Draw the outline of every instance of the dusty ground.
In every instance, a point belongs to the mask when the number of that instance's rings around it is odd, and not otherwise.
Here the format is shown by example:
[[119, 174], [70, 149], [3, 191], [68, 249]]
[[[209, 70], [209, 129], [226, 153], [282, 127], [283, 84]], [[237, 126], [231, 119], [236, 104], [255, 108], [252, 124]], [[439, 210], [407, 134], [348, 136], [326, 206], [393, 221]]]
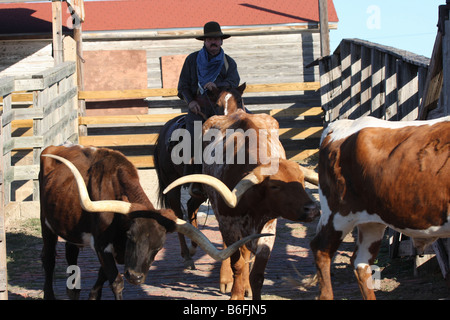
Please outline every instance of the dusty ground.
[[[176, 234], [169, 234], [165, 247], [158, 255], [148, 274], [145, 284], [141, 286], [132, 286], [126, 282], [124, 292], [124, 299], [153, 299], [228, 300], [230, 295], [220, 293], [218, 286], [220, 264], [213, 260], [199, 249], [194, 257], [197, 270], [184, 270], [182, 260], [180, 256], [178, 240]], [[309, 246], [309, 242], [314, 235], [317, 221], [305, 224], [292, 222], [284, 219], [279, 219], [277, 230], [277, 238], [274, 249], [266, 270], [266, 277], [263, 289], [263, 299], [273, 300], [312, 300], [318, 296], [318, 286], [303, 290], [299, 289], [298, 282], [301, 278], [311, 278], [315, 273], [315, 267]], [[40, 261], [41, 240], [39, 222], [35, 219], [25, 223], [10, 225], [7, 231], [9, 292], [9, 299], [42, 299], [43, 273]], [[413, 260], [409, 258], [389, 259], [387, 246], [385, 242], [376, 263], [381, 269], [381, 289], [376, 292], [378, 299], [433, 299], [449, 299], [449, 292], [438, 268], [432, 268], [423, 276], [417, 278], [413, 277]], [[354, 243], [353, 235], [347, 235], [334, 260], [332, 268], [335, 299], [362, 299], [349, 262]], [[81, 275], [82, 299], [86, 299], [90, 288], [95, 281], [99, 263], [94, 253], [89, 247], [80, 253], [79, 264]], [[221, 246], [221, 239], [216, 219], [207, 206], [203, 206], [199, 219], [200, 228], [217, 246]], [[64, 244], [61, 240], [58, 245], [58, 254], [54, 285], [57, 298], [66, 299], [65, 289], [67, 277], [64, 256]], [[157, 191], [154, 170], [140, 170], [142, 185], [149, 195], [154, 195]], [[113, 299], [110, 289], [106, 286], [103, 292], [103, 299]], [[317, 189], [308, 184], [308, 190], [317, 198]]]

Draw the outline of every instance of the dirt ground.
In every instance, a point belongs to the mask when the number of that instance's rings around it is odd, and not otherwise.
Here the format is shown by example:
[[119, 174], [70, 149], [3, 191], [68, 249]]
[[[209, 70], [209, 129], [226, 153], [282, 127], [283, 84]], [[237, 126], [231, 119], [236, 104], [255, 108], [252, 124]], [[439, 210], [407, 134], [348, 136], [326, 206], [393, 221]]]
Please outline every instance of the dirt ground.
[[[184, 270], [176, 234], [169, 234], [164, 249], [159, 252], [147, 276], [146, 283], [138, 287], [125, 282], [124, 299], [176, 300], [229, 300], [229, 294], [222, 294], [219, 290], [219, 277], [220, 263], [216, 262], [199, 249], [194, 257], [197, 270]], [[315, 233], [317, 221], [309, 223], [296, 223], [283, 219], [278, 219], [277, 237], [272, 255], [266, 269], [266, 276], [263, 288], [263, 300], [316, 300], [319, 290], [317, 285], [307, 289], [298, 288], [300, 280], [312, 278], [315, 273], [315, 267], [309, 244]], [[41, 242], [39, 220], [17, 223], [8, 226], [7, 233], [9, 300], [27, 299], [42, 299], [43, 295], [42, 291], [44, 275], [40, 260]], [[438, 267], [434, 266], [418, 278], [413, 276], [413, 258], [405, 258], [389, 259], [387, 241], [385, 241], [376, 263], [381, 269], [381, 289], [376, 291], [377, 298], [383, 300], [404, 300], [415, 299], [426, 300], [449, 299], [450, 295]], [[354, 247], [354, 238], [351, 233], [345, 239], [335, 257], [332, 267], [332, 277], [335, 299], [340, 300], [360, 300], [361, 296], [349, 261]], [[87, 299], [89, 291], [96, 279], [99, 263], [95, 254], [89, 247], [81, 251], [78, 264], [81, 271], [81, 299]], [[55, 273], [54, 287], [57, 299], [68, 299], [65, 292], [67, 277], [66, 270], [67, 266], [64, 257], [64, 243], [61, 239], [58, 244], [57, 267]], [[201, 209], [199, 216], [200, 230], [220, 248], [221, 240], [216, 219], [206, 204]], [[156, 178], [153, 170], [140, 170], [142, 185], [149, 195], [156, 195]], [[103, 293], [103, 299], [114, 299], [110, 290], [106, 284]], [[317, 188], [307, 183], [308, 191], [317, 199]], [[150, 199], [156, 203], [154, 197]], [[119, 271], [123, 270], [121, 265]]]

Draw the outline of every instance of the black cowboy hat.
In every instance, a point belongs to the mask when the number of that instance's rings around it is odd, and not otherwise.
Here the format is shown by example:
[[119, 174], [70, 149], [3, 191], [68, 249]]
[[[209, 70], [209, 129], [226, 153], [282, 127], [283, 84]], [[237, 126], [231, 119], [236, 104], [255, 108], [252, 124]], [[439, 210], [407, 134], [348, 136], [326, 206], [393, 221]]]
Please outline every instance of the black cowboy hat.
[[202, 36], [196, 37], [197, 40], [204, 40], [207, 38], [212, 38], [219, 37], [223, 39], [226, 39], [231, 37], [230, 35], [222, 33], [220, 25], [217, 22], [213, 21], [209, 21], [211, 22], [207, 22], [204, 26], [204, 35]]

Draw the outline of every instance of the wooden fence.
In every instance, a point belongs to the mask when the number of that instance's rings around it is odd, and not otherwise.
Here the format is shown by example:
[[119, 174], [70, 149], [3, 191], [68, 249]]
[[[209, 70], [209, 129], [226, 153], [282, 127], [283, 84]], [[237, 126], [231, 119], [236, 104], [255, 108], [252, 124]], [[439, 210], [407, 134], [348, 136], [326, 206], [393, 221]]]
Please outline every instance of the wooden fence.
[[[70, 138], [76, 141], [78, 136], [77, 117], [78, 113], [76, 100], [77, 90], [75, 78], [76, 67], [74, 62], [66, 62], [27, 78], [11, 78], [1, 79], [0, 86], [0, 94], [3, 107], [2, 116], [2, 141], [3, 145], [2, 162], [4, 189], [4, 196], [5, 206], [15, 199], [10, 186], [16, 181], [33, 181], [33, 190], [32, 201], [39, 201], [38, 175], [39, 171], [39, 158], [42, 149], [49, 145], [62, 143]], [[27, 161], [19, 161], [21, 157], [31, 158]]]
[[[0, 300], [7, 300], [8, 296], [7, 285], [7, 265], [6, 261], [7, 256], [5, 226], [5, 224], [4, 195], [4, 185], [3, 180], [4, 174], [3, 161], [3, 141], [2, 122], [2, 118], [0, 115], [0, 185]], [[14, 81], [12, 77], [0, 79], [0, 96], [2, 99], [4, 104], [11, 104], [11, 93], [14, 87]]]
[[419, 113], [419, 106], [423, 96], [430, 59], [409, 52], [357, 39], [344, 39], [332, 55], [322, 58], [319, 62], [320, 67], [321, 103], [325, 113], [325, 121], [330, 122], [342, 118], [355, 119], [362, 116], [371, 115], [378, 118], [390, 120], [417, 120]]
[[[149, 114], [142, 115], [94, 116], [81, 116], [78, 124], [88, 127], [87, 135], [79, 137], [79, 144], [113, 148], [121, 151], [139, 168], [153, 168], [153, 151], [161, 126], [174, 117], [187, 112], [184, 103], [176, 97], [177, 89], [145, 89], [143, 90], [87, 91], [80, 91], [78, 96], [80, 100], [88, 100], [105, 99], [109, 100], [149, 98]], [[248, 85], [244, 95], [244, 102], [247, 108], [256, 113], [268, 113], [278, 120], [280, 124], [279, 136], [286, 150], [289, 159], [300, 161], [318, 152], [319, 139], [323, 128], [323, 114], [317, 92], [320, 86], [319, 82], [310, 82], [308, 83], [293, 83]], [[272, 93], [272, 95], [257, 96], [261, 93]], [[298, 92], [309, 92], [303, 95]]]

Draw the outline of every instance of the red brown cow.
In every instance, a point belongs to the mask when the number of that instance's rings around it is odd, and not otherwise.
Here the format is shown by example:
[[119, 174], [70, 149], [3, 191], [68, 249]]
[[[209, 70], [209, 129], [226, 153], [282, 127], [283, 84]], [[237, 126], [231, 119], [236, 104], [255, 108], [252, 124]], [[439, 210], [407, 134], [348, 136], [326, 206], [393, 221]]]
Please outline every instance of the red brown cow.
[[321, 299], [333, 299], [330, 272], [330, 262], [342, 240], [354, 227], [358, 227], [358, 238], [355, 250], [351, 259], [362, 295], [366, 299], [375, 299], [372, 283], [370, 267], [378, 253], [382, 237], [387, 226], [413, 238], [419, 252], [423, 251], [424, 247], [440, 237], [450, 237], [450, 225], [448, 221], [450, 210], [450, 117], [429, 121], [391, 122], [368, 117], [355, 120], [340, 120], [330, 124], [322, 136], [319, 158], [319, 190], [322, 213], [317, 229], [317, 234], [311, 243], [317, 265]]
[[[119, 152], [103, 148], [87, 148], [77, 145], [69, 146], [51, 146], [42, 151], [39, 177], [41, 210], [41, 222], [43, 242], [42, 258], [45, 274], [44, 299], [55, 299], [52, 283], [56, 252], [55, 248], [58, 236], [66, 240], [66, 258], [69, 265], [76, 265], [80, 246], [90, 246], [96, 251], [101, 265], [96, 282], [90, 293], [89, 299], [100, 299], [103, 282], [108, 280], [116, 299], [122, 299], [123, 280], [116, 267], [116, 262], [124, 265], [124, 275], [131, 284], [143, 284], [150, 266], [159, 250], [163, 247], [167, 232], [177, 231], [189, 237], [215, 259], [224, 260], [244, 243], [238, 243], [228, 252], [216, 250], [203, 234], [189, 224], [177, 218], [171, 209], [159, 210], [155, 209], [140, 185], [138, 173], [135, 167]], [[73, 298], [78, 298], [79, 290], [75, 289], [68, 294]]]
[[[277, 220], [279, 216], [295, 221], [310, 221], [319, 215], [319, 209], [304, 190], [304, 173], [296, 162], [286, 160], [285, 152], [278, 138], [278, 122], [267, 114], [248, 114], [239, 110], [229, 115], [211, 117], [203, 126], [204, 141], [212, 141], [204, 143], [203, 164], [204, 175], [194, 175], [182, 177], [170, 185], [166, 190], [187, 182], [199, 182], [205, 184], [205, 190], [214, 210], [225, 245], [228, 245], [254, 232], [275, 233]], [[260, 299], [265, 269], [276, 237], [267, 237], [257, 241], [252, 241], [230, 257], [231, 266], [224, 261], [221, 270], [220, 281], [222, 293], [231, 287], [231, 299], [243, 299], [249, 282], [254, 299]], [[249, 264], [251, 253], [255, 255], [252, 269], [249, 276]]]

